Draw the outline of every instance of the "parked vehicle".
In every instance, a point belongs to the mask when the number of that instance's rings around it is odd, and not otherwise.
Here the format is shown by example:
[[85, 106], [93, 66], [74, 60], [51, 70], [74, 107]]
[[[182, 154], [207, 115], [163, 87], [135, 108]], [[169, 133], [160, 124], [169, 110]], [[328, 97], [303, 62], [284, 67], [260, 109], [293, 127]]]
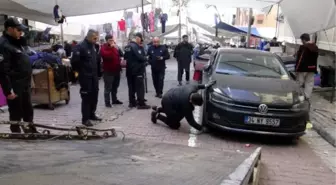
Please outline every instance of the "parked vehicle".
[[302, 136], [305, 132], [309, 111], [309, 102], [305, 100], [302, 90], [285, 67], [280, 57], [268, 52], [256, 50], [233, 48], [219, 48], [211, 57], [203, 72], [203, 83], [212, 80], [216, 80], [216, 84], [202, 93], [205, 100], [203, 111], [203, 124], [219, 129], [233, 131], [261, 134], [294, 137]]

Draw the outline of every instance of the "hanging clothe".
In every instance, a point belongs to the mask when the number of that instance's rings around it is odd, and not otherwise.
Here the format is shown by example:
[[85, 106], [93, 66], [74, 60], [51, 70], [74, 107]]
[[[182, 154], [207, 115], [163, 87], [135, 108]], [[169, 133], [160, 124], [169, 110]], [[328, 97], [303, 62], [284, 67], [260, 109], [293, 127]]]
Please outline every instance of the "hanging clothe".
[[161, 29], [162, 33], [165, 33], [165, 29], [166, 23], [168, 19], [168, 15], [165, 13], [163, 14], [162, 14], [160, 18], [161, 25], [162, 31]]
[[122, 20], [118, 21], [118, 26], [120, 31], [126, 31], [126, 23], [124, 19], [120, 19]]
[[154, 18], [154, 13], [152, 10], [149, 14], [149, 18], [148, 16], [149, 20], [149, 28], [150, 32], [154, 32], [155, 30], [155, 28], [154, 23], [155, 25]]
[[56, 23], [63, 24], [65, 22], [66, 18], [62, 13], [61, 9], [60, 9], [59, 5], [55, 5], [53, 9], [53, 13], [54, 19]]
[[142, 13], [141, 16], [141, 23], [143, 28], [147, 33], [148, 31], [148, 17], [147, 13]]
[[155, 30], [159, 29], [158, 28], [159, 20], [160, 20], [160, 16], [162, 12], [162, 9], [160, 8], [156, 8], [155, 11], [154, 20]]
[[141, 27], [141, 25], [140, 14], [138, 13], [133, 13], [133, 23], [134, 27]]

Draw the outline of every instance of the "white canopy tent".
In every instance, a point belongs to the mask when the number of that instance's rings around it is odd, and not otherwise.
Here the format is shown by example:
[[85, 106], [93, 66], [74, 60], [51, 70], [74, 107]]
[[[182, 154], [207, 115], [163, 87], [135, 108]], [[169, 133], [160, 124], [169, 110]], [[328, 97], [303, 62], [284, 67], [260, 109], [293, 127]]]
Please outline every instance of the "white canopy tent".
[[[64, 15], [68, 17], [72, 16], [76, 16], [94, 14], [109, 12], [126, 9], [138, 7], [142, 6], [142, 0], [124, 0], [120, 1], [102, 0], [95, 1], [93, 0], [0, 0], [0, 14], [4, 14], [14, 16], [21, 17], [37, 21], [48, 24], [55, 25], [55, 22], [53, 16], [53, 7], [57, 4], [59, 5]], [[149, 4], [148, 0], [143, 0], [144, 4], [145, 5]]]
[[[332, 28], [336, 26], [336, 6], [335, 0], [276, 0], [207, 0], [206, 3], [207, 4], [219, 6], [232, 7], [261, 9], [274, 4], [279, 3], [282, 11], [287, 19], [295, 38], [299, 38], [302, 33], [307, 33], [311, 34], [322, 30], [326, 30]], [[192, 0], [192, 2], [205, 2], [202, 0]]]

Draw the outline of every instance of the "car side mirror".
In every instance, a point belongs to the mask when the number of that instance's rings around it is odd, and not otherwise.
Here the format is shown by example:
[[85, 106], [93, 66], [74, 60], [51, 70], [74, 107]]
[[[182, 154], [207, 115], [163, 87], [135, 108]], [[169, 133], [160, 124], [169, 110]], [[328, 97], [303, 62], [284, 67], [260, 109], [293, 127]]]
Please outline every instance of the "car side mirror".
[[296, 80], [296, 76], [295, 72], [291, 71], [289, 71], [290, 76], [295, 80]]

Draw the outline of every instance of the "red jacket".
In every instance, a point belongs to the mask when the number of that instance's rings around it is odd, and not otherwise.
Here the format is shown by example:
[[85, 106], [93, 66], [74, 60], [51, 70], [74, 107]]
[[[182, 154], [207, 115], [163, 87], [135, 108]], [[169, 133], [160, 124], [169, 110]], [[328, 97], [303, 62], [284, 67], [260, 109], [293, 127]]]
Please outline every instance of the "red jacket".
[[100, 54], [103, 62], [103, 68], [104, 72], [120, 72], [121, 70], [121, 57], [124, 55], [118, 47], [110, 47], [107, 43], [103, 45], [100, 50]]

